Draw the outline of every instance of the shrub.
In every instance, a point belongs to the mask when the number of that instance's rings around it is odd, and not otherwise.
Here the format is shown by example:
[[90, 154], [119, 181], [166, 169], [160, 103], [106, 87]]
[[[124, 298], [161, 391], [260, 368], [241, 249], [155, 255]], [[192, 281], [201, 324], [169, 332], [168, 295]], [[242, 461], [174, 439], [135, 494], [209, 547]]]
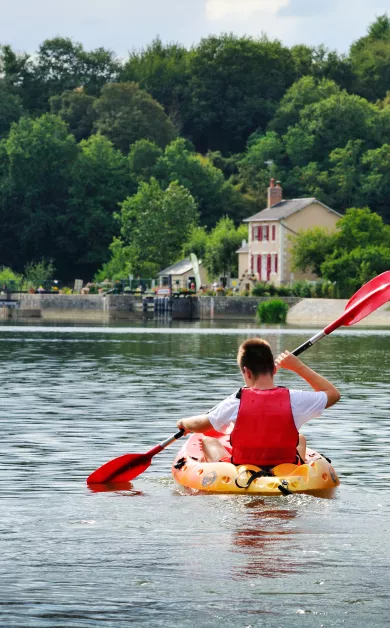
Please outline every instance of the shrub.
[[259, 318], [262, 323], [285, 323], [287, 315], [288, 310], [288, 306], [285, 302], [280, 299], [270, 299], [259, 304], [257, 309], [257, 313]]
[[11, 268], [2, 266], [0, 269], [0, 293], [4, 286], [10, 291], [16, 290], [21, 283], [22, 277], [13, 271]]
[[254, 286], [252, 290], [252, 295], [255, 296], [266, 296], [270, 294], [269, 289], [269, 284], [268, 284], [264, 282], [257, 282]]
[[280, 296], [291, 296], [292, 292], [292, 291], [291, 287], [287, 286], [279, 286], [277, 289], [277, 294]]

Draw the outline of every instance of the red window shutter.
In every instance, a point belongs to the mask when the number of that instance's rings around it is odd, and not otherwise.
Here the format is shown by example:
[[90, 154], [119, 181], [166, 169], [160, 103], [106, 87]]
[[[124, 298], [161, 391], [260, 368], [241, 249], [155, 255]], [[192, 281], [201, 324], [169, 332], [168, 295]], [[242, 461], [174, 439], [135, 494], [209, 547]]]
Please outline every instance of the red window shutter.
[[261, 280], [261, 255], [258, 255], [257, 258], [257, 271], [259, 275], [259, 279]]
[[278, 271], [278, 254], [275, 254], [274, 265], [274, 269], [276, 274]]
[[250, 262], [251, 272], [253, 275], [254, 266], [254, 262], [253, 255], [250, 256]]
[[261, 226], [257, 228], [258, 230], [258, 241], [262, 241], [263, 237], [262, 236], [262, 228]]
[[269, 225], [265, 226], [265, 236], [264, 238], [267, 242], [269, 239], [269, 226], [267, 226]]
[[271, 280], [270, 279], [271, 271], [271, 254], [268, 254], [267, 257], [267, 281]]
[[272, 225], [272, 241], [275, 241], [276, 239], [276, 225]]

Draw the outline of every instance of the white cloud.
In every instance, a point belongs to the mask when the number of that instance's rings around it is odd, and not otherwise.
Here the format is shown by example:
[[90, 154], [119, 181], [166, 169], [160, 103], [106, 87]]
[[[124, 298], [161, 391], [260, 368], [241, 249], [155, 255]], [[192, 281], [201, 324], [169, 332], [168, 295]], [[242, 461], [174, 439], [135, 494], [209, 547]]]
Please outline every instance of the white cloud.
[[206, 0], [206, 17], [210, 20], [219, 20], [228, 17], [234, 16], [242, 19], [246, 19], [255, 13], [261, 13], [276, 14], [280, 9], [285, 8], [289, 5], [290, 0]]

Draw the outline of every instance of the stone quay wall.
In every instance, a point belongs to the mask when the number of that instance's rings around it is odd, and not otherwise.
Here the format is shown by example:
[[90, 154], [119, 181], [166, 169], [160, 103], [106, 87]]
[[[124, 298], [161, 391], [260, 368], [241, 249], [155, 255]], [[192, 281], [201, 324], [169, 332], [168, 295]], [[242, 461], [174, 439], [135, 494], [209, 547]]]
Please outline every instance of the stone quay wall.
[[[89, 295], [15, 294], [11, 297], [19, 302], [19, 308], [1, 308], [0, 317], [11, 319], [37, 318], [60, 321], [87, 321], [132, 320], [141, 318], [145, 315], [143, 311], [141, 295]], [[258, 304], [269, 299], [268, 297], [220, 297], [202, 296], [173, 299], [172, 317], [176, 319], [189, 320], [232, 320], [236, 319], [255, 320]], [[293, 325], [325, 326], [335, 320], [343, 313], [347, 300], [335, 299], [303, 299], [296, 297], [281, 297], [289, 306], [286, 323]], [[379, 326], [390, 327], [390, 303], [387, 303], [358, 324], [364, 326]], [[147, 316], [153, 316], [153, 310], [149, 311]]]

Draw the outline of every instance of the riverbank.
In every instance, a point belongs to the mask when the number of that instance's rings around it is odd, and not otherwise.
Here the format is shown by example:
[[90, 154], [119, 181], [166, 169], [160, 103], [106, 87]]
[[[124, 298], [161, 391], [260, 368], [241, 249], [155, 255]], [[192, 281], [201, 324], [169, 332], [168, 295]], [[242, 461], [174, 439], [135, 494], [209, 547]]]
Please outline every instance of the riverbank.
[[[106, 295], [12, 294], [13, 307], [0, 307], [0, 319], [12, 320], [40, 319], [53, 321], [98, 322], [121, 320], [126, 321], [141, 319], [145, 317], [171, 317], [178, 320], [255, 320], [258, 304], [262, 301], [268, 300], [268, 297], [216, 297], [206, 296], [173, 298], [169, 308], [160, 308], [155, 311], [153, 302], [148, 303], [139, 295]], [[316, 325], [325, 326], [342, 314], [348, 300], [336, 299], [303, 299], [296, 297], [283, 297], [289, 307], [287, 323], [293, 325]], [[390, 327], [390, 304], [387, 303], [362, 321], [365, 326], [379, 326]]]

